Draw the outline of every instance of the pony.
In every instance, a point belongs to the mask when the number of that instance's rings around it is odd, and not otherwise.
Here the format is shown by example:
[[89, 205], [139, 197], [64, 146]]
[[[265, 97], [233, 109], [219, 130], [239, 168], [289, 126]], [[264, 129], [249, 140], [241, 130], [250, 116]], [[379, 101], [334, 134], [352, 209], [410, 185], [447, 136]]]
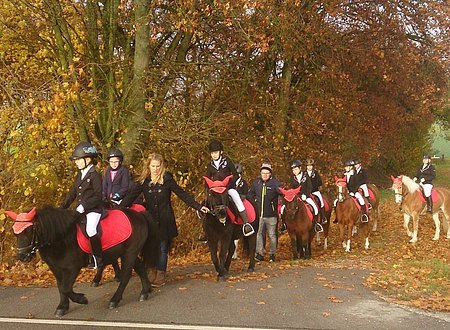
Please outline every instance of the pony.
[[361, 222], [360, 219], [361, 214], [358, 201], [356, 199], [349, 195], [345, 178], [339, 178], [335, 175], [335, 182], [338, 189], [338, 196], [335, 211], [336, 221], [337, 219], [340, 231], [340, 238], [342, 245], [346, 252], [350, 252], [351, 241], [350, 240], [352, 233], [353, 227], [359, 224], [365, 237], [365, 243], [364, 245], [365, 249], [369, 249], [369, 232], [370, 234], [369, 226], [370, 218], [368, 213], [369, 222]]
[[[13, 228], [16, 238], [17, 258], [25, 263], [32, 260], [38, 249], [42, 258], [48, 265], [55, 277], [60, 295], [60, 301], [55, 312], [55, 317], [61, 317], [69, 311], [69, 299], [78, 304], [87, 304], [88, 301], [84, 294], [73, 292], [73, 285], [82, 267], [87, 266], [89, 254], [82, 249], [81, 239], [88, 240], [79, 232], [78, 225], [84, 216], [75, 211], [49, 207], [40, 209], [33, 208], [30, 212], [17, 214], [9, 211], [4, 212], [15, 220]], [[121, 243], [111, 246], [103, 252], [103, 259], [105, 264], [110, 264], [120, 257], [122, 266], [119, 286], [109, 302], [109, 309], [117, 308], [124, 291], [131, 277], [133, 268], [141, 279], [142, 287], [138, 301], [144, 301], [148, 299], [151, 288], [146, 269], [157, 264], [159, 256], [159, 237], [158, 226], [148, 213], [141, 213], [128, 209], [123, 210], [109, 211], [110, 216], [100, 222], [112, 221], [114, 216], [122, 221], [128, 219], [131, 230]], [[102, 236], [102, 241], [106, 240], [106, 229]]]
[[283, 212], [283, 216], [291, 242], [291, 247], [293, 258], [294, 260], [299, 258], [304, 259], [310, 259], [312, 254], [311, 251], [311, 242], [314, 237], [314, 225], [312, 218], [311, 210], [308, 210], [306, 204], [298, 197], [301, 187], [296, 187], [298, 188], [286, 190], [280, 187], [280, 191], [283, 195], [285, 203], [285, 207]]
[[[232, 258], [236, 248], [234, 242], [234, 240], [244, 237], [244, 249], [247, 253], [249, 257], [249, 261], [248, 272], [253, 272], [255, 267], [256, 234], [245, 237], [242, 230], [243, 224], [236, 223], [232, 221], [233, 214], [228, 208], [228, 200], [227, 186], [232, 176], [229, 176], [222, 181], [213, 181], [207, 177], [203, 177], [207, 185], [205, 205], [211, 210], [203, 217], [203, 223], [207, 239], [212, 262], [217, 273], [217, 281], [225, 281], [225, 276], [229, 271]], [[252, 220], [249, 214], [253, 207], [246, 199], [244, 202], [250, 221]], [[259, 225], [259, 221], [256, 217], [252, 224], [253, 228], [257, 233]]]
[[[418, 241], [418, 235], [419, 215], [426, 211], [426, 203], [421, 191], [420, 185], [406, 175], [401, 175], [396, 177], [390, 176], [393, 183], [391, 188], [395, 193], [395, 200], [403, 214], [404, 220], [404, 228], [406, 229], [407, 235], [411, 238], [409, 242], [414, 243]], [[432, 240], [439, 240], [440, 232], [440, 227], [439, 212], [442, 211], [443, 215], [443, 224], [444, 232], [446, 232], [446, 238], [450, 240], [450, 228], [449, 224], [450, 208], [450, 191], [444, 188], [434, 187], [432, 191], [433, 206], [432, 211], [432, 215], [435, 225], [435, 234]], [[412, 217], [413, 223], [413, 231], [411, 232], [409, 228], [409, 222]]]

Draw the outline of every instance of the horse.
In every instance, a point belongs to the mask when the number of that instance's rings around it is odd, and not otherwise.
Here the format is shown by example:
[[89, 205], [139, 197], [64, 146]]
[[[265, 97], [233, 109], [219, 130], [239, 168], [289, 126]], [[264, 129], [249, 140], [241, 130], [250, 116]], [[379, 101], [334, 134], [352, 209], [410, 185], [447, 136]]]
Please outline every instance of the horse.
[[[55, 312], [56, 317], [63, 317], [69, 311], [69, 299], [78, 304], [87, 304], [88, 301], [84, 294], [73, 292], [73, 285], [81, 269], [88, 264], [89, 255], [83, 242], [89, 247], [88, 240], [81, 232], [78, 225], [84, 216], [75, 211], [49, 207], [39, 209], [33, 208], [30, 212], [17, 214], [11, 211], [4, 212], [15, 220], [13, 228], [16, 238], [17, 258], [25, 263], [32, 260], [38, 249], [42, 258], [48, 265], [56, 279], [60, 297], [60, 301]], [[124, 291], [131, 277], [133, 268], [141, 279], [142, 287], [138, 301], [144, 301], [148, 299], [151, 288], [146, 269], [157, 264], [159, 256], [159, 239], [158, 226], [148, 213], [141, 213], [128, 209], [109, 211], [109, 217], [104, 219], [100, 223], [117, 220], [126, 224], [128, 231], [121, 231], [129, 236], [123, 236], [120, 244], [110, 244], [106, 250], [104, 245], [103, 258], [105, 264], [110, 264], [120, 257], [122, 266], [119, 286], [109, 303], [109, 309], [117, 308]], [[106, 225], [102, 224], [103, 233], [102, 238], [102, 244], [108, 239]], [[119, 229], [116, 225], [112, 230], [119, 234]]]
[[283, 216], [291, 242], [291, 247], [293, 258], [294, 260], [299, 258], [304, 259], [310, 259], [312, 254], [311, 251], [311, 243], [314, 236], [314, 223], [312, 220], [312, 215], [311, 210], [308, 210], [306, 204], [298, 197], [301, 187], [296, 187], [298, 188], [286, 190], [280, 187], [280, 191], [283, 195], [285, 203], [285, 207], [283, 212]]
[[[403, 213], [404, 221], [404, 228], [406, 229], [407, 235], [411, 238], [409, 242], [414, 243], [418, 241], [418, 235], [419, 215], [426, 210], [426, 203], [421, 191], [420, 185], [406, 175], [401, 175], [394, 178], [391, 174], [391, 179], [393, 183], [392, 188], [395, 193], [395, 199], [400, 208]], [[440, 232], [440, 227], [439, 212], [442, 211], [443, 215], [443, 227], [446, 234], [446, 238], [450, 240], [450, 228], [449, 224], [450, 208], [450, 191], [444, 188], [438, 187], [434, 187], [432, 191], [433, 206], [432, 211], [432, 215], [435, 225], [435, 234], [432, 240], [439, 240]], [[413, 231], [409, 231], [409, 222], [412, 217], [413, 223]]]
[[[321, 212], [319, 212], [319, 223], [320, 221], [323, 228], [324, 241], [323, 248], [325, 250], [326, 250], [328, 246], [328, 238], [330, 223], [330, 221], [332, 210], [329, 198], [326, 194], [322, 194], [322, 198], [324, 202], [325, 208], [325, 214], [327, 221], [326, 223], [323, 222], [323, 218], [321, 221]], [[317, 232], [315, 236], [316, 236], [316, 241], [317, 245], [321, 245], [321, 237], [320, 239], [321, 233]], [[320, 202], [317, 197], [318, 196], [312, 195], [311, 194], [311, 198], [316, 202], [318, 208], [319, 206], [320, 208]]]
[[[356, 199], [349, 195], [345, 178], [339, 178], [335, 176], [335, 182], [338, 188], [338, 197], [335, 209], [336, 219], [337, 219], [340, 231], [340, 238], [342, 245], [346, 252], [350, 252], [350, 246], [351, 244], [350, 239], [352, 235], [353, 227], [359, 224], [362, 228], [365, 239], [365, 243], [364, 245], [365, 249], [369, 249], [369, 222], [361, 222], [360, 220], [361, 214], [358, 201]], [[369, 214], [368, 217], [370, 221]], [[344, 238], [344, 233], [346, 234]]]
[[[248, 272], [253, 272], [255, 267], [256, 234], [245, 237], [242, 230], [243, 224], [237, 223], [232, 221], [233, 214], [228, 207], [228, 200], [227, 185], [232, 176], [229, 176], [222, 181], [214, 181], [205, 176], [204, 179], [207, 185], [206, 194], [206, 205], [211, 211], [204, 216], [203, 222], [211, 258], [217, 273], [217, 281], [225, 281], [225, 276], [229, 271], [232, 258], [236, 248], [233, 241], [243, 237], [244, 239], [244, 247], [249, 257], [249, 261]], [[248, 201], [244, 200], [248, 216], [250, 221], [252, 220], [250, 215], [252, 206]], [[259, 220], [255, 216], [255, 220], [251, 223], [256, 233], [259, 225]]]

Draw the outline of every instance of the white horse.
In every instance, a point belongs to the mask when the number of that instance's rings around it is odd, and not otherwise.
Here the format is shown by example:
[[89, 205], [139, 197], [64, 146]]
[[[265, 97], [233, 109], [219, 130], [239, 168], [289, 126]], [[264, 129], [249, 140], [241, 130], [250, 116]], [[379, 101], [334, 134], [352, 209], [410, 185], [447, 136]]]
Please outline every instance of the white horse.
[[[417, 242], [418, 238], [418, 233], [419, 215], [425, 211], [426, 207], [426, 203], [422, 197], [420, 185], [407, 176], [402, 175], [395, 178], [391, 175], [391, 179], [393, 183], [392, 188], [394, 190], [396, 203], [400, 205], [404, 218], [404, 227], [406, 230], [408, 236], [412, 237], [410, 241], [412, 243]], [[433, 200], [432, 216], [435, 223], [435, 234], [432, 240], [439, 240], [440, 232], [440, 226], [439, 211], [442, 211], [443, 215], [443, 224], [444, 232], [446, 232], [446, 238], [450, 239], [450, 229], [449, 225], [450, 213], [450, 191], [444, 188], [435, 188], [435, 196]], [[409, 222], [412, 217], [413, 223], [413, 231], [411, 232], [409, 228]]]

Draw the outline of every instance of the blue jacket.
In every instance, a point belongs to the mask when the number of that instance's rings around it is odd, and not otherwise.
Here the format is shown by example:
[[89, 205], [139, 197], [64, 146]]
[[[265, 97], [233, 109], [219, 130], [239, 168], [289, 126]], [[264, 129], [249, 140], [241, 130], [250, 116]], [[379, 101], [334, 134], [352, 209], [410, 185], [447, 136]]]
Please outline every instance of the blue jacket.
[[247, 195], [247, 199], [255, 202], [257, 209], [257, 213], [260, 218], [274, 217], [278, 217], [278, 197], [283, 195], [282, 194], [279, 189], [283, 185], [280, 181], [273, 176], [271, 176], [270, 179], [265, 182], [260, 177], [253, 182], [251, 186]]

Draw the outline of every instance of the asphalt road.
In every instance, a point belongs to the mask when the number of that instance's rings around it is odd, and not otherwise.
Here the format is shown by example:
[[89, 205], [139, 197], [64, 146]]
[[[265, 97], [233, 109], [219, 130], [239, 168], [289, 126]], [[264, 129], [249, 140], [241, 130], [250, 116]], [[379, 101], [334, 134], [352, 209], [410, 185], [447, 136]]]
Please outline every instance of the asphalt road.
[[86, 327], [97, 329], [112, 327], [123, 329], [130, 328], [175, 329], [233, 329], [237, 328], [284, 329], [450, 329], [450, 313], [434, 313], [401, 307], [381, 299], [362, 284], [369, 272], [356, 269], [324, 269], [312, 267], [290, 266], [280, 269], [266, 263], [258, 266], [256, 275], [248, 275], [244, 272], [233, 270], [227, 282], [216, 282], [211, 266], [178, 267], [170, 270], [168, 283], [160, 289], [154, 289], [148, 301], [138, 302], [140, 286], [138, 278], [132, 277], [119, 308], [112, 310], [107, 309], [109, 300], [118, 285], [113, 281], [94, 289], [85, 284], [78, 284], [74, 291], [86, 293], [89, 305], [78, 305], [71, 302], [69, 313], [60, 320], [52, 315], [60, 299], [56, 288], [26, 288], [0, 287], [0, 329], [76, 329]]

